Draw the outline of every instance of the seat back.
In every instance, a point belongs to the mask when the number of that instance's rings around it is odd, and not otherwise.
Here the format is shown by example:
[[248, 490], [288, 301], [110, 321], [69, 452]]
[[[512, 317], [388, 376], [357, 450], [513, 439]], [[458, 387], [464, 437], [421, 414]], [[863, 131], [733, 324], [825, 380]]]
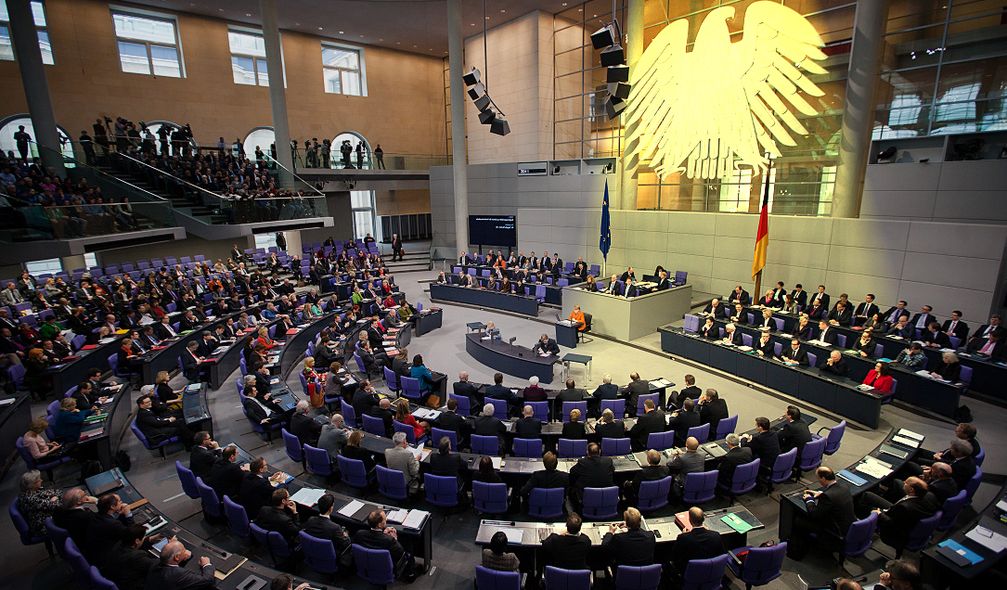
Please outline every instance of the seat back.
[[969, 481], [966, 486], [967, 495], [970, 503], [981, 482], [983, 474], [983, 471], [977, 467], [974, 475]]
[[644, 405], [647, 399], [652, 400], [656, 407], [660, 407], [660, 393], [654, 393], [650, 394], [642, 394], [638, 396], [637, 406], [636, 411], [638, 416], [643, 415], [644, 413]]
[[386, 432], [384, 419], [366, 414], [362, 415], [363, 424], [363, 428], [365, 432], [378, 436], [385, 437], [387, 433]]
[[974, 460], [976, 466], [981, 467], [985, 459], [986, 454], [984, 448], [980, 448], [980, 451], [975, 455]]
[[771, 477], [772, 483], [781, 483], [790, 479], [793, 475], [793, 470], [796, 462], [798, 449], [794, 448], [777, 456], [773, 466]]
[[626, 410], [626, 400], [622, 398], [611, 400], [607, 399], [600, 402], [600, 411], [604, 411], [606, 409], [611, 409], [616, 419], [621, 419], [625, 416]]
[[459, 495], [458, 478], [454, 476], [439, 476], [427, 473], [424, 477], [424, 484], [426, 499], [430, 504], [441, 507], [454, 507], [458, 505], [458, 499]]
[[729, 557], [726, 553], [719, 556], [707, 559], [698, 559], [690, 560], [683, 575], [683, 589], [688, 590], [719, 590], [722, 585], [722, 580]]
[[407, 499], [407, 487], [405, 475], [402, 471], [397, 470], [378, 465], [376, 467], [379, 492], [383, 495], [392, 499], [403, 500]]
[[455, 400], [458, 404], [457, 413], [461, 416], [469, 416], [471, 413], [471, 399], [467, 396], [454, 394], [452, 393], [450, 398]]
[[660, 509], [668, 505], [669, 501], [669, 496], [673, 479], [670, 475], [661, 479], [649, 481], [641, 481], [639, 490], [637, 507], [642, 511], [652, 511]]
[[395, 582], [395, 567], [392, 563], [392, 553], [385, 549], [369, 549], [360, 545], [352, 544], [351, 549], [353, 556], [353, 563], [356, 567], [356, 575], [366, 581], [379, 586], [387, 586]]
[[927, 546], [943, 515], [942, 511], [938, 510], [936, 513], [929, 517], [920, 520], [911, 530], [906, 544], [903, 550], [916, 551], [921, 550]]
[[334, 545], [331, 540], [314, 537], [301, 530], [298, 534], [302, 551], [304, 556], [305, 563], [314, 571], [325, 574], [334, 574], [338, 572], [338, 559]]
[[753, 461], [736, 466], [732, 480], [731, 491], [732, 495], [739, 495], [747, 493], [754, 489], [761, 462], [760, 458], [755, 458]]
[[206, 485], [200, 477], [196, 477], [196, 485], [201, 502], [204, 514], [214, 518], [219, 518], [223, 516], [220, 501], [215, 491], [210, 486]]
[[497, 436], [477, 435], [473, 434], [471, 437], [471, 451], [476, 454], [492, 456], [498, 455], [499, 451], [499, 442]]
[[583, 503], [582, 516], [588, 520], [598, 520], [618, 517], [619, 488], [616, 486], [602, 488], [585, 488], [583, 492]]
[[742, 345], [747, 346], [751, 347], [753, 342], [753, 338], [750, 334], [744, 333], [741, 335], [742, 339]]
[[421, 381], [417, 378], [402, 376], [398, 378], [398, 383], [402, 395], [407, 398], [413, 400], [419, 400], [422, 396], [420, 382]]
[[648, 435], [647, 446], [648, 449], [654, 449], [660, 451], [674, 447], [674, 431], [664, 431], [662, 432], [651, 433]]
[[631, 451], [631, 439], [627, 438], [603, 438], [601, 444], [602, 456], [616, 456], [629, 454]]
[[838, 451], [847, 426], [847, 422], [843, 420], [834, 427], [830, 429], [826, 438], [826, 442], [824, 450], [824, 454], [831, 455]]
[[619, 565], [616, 572], [615, 586], [617, 590], [657, 590], [661, 580], [661, 575], [662, 569], [661, 564], [653, 564], [645, 566], [633, 566]]
[[576, 458], [585, 456], [587, 452], [587, 440], [577, 439], [569, 439], [559, 438], [557, 448], [559, 458]]
[[333, 473], [329, 453], [324, 449], [319, 448], [308, 445], [304, 445], [303, 450], [306, 464], [306, 469], [309, 473], [325, 477], [330, 477]]
[[199, 499], [200, 497], [198, 488], [196, 484], [196, 477], [192, 471], [183, 465], [177, 460], [175, 461], [176, 471], [183, 491], [190, 499]]
[[868, 516], [862, 519], [854, 521], [850, 526], [844, 538], [844, 544], [842, 553], [846, 557], [854, 557], [862, 555], [871, 547], [873, 540], [873, 536], [877, 528], [878, 513], [872, 511]]
[[286, 541], [280, 533], [276, 531], [268, 531], [262, 528], [253, 521], [250, 525], [251, 536], [260, 545], [267, 548], [275, 564], [290, 556], [291, 552], [289, 547]]
[[534, 402], [525, 402], [525, 405], [531, 406], [533, 410], [533, 417], [542, 422], [549, 422], [549, 401], [536, 401]]
[[710, 427], [709, 423], [703, 424], [688, 429], [687, 437], [694, 437], [702, 444], [707, 442], [709, 438]]
[[574, 409], [579, 409], [581, 413], [581, 421], [587, 418], [587, 401], [564, 401], [562, 404], [562, 408], [561, 412], [562, 422], [566, 423], [570, 421], [570, 412]]
[[367, 488], [369, 485], [369, 480], [365, 463], [361, 460], [348, 458], [341, 455], [336, 456], [342, 483], [355, 488]]
[[799, 468], [802, 471], [807, 471], [815, 469], [821, 465], [823, 455], [827, 439], [823, 438], [817, 438], [805, 444], [804, 448], [801, 450], [801, 454]]
[[415, 429], [410, 425], [393, 419], [393, 432], [401, 432], [405, 435], [407, 440], [410, 445], [416, 445]]
[[508, 493], [506, 484], [502, 483], [489, 483], [477, 481], [473, 481], [472, 485], [474, 507], [477, 512], [491, 514], [504, 514], [508, 509], [508, 504], [507, 497]]
[[846, 348], [847, 342], [847, 336], [844, 334], [836, 334], [836, 346], [840, 348]]
[[88, 579], [91, 567], [80, 551], [74, 540], [68, 537], [64, 541], [65, 558], [70, 564], [71, 568], [80, 579]]
[[489, 397], [485, 398], [486, 402], [493, 405], [494, 409], [493, 416], [500, 420], [507, 420], [509, 416], [508, 401], [501, 399]]
[[545, 587], [551, 590], [589, 590], [591, 583], [591, 570], [571, 570], [550, 566], [546, 566], [545, 571]]
[[739, 415], [734, 415], [724, 419], [721, 419], [718, 423], [714, 439], [719, 440], [724, 438], [729, 434], [734, 432], [737, 426]]
[[382, 368], [386, 385], [390, 391], [397, 392], [400, 388], [398, 376], [396, 373], [386, 366]]
[[807, 354], [809, 366], [813, 368], [817, 366], [818, 361], [818, 357], [815, 353], [808, 352]]
[[88, 575], [91, 590], [118, 590], [118, 586], [113, 582], [104, 577], [98, 569], [94, 566], [90, 566], [89, 571], [89, 577]]
[[513, 455], [517, 457], [528, 458], [541, 458], [543, 451], [543, 443], [541, 439], [514, 438], [513, 443]]
[[520, 572], [495, 570], [481, 566], [476, 566], [476, 587], [480, 590], [521, 590], [521, 576]]
[[959, 514], [962, 510], [969, 500], [967, 490], [961, 490], [955, 495], [947, 499], [944, 503], [941, 509], [942, 517], [937, 525], [937, 531], [945, 531], [951, 528], [954, 524]]
[[9, 504], [9, 515], [15, 527], [19, 534], [22, 544], [29, 545], [41, 542], [42, 538], [36, 538], [32, 536], [29, 525], [19, 509], [18, 504], [18, 499], [16, 498]]
[[562, 517], [564, 512], [565, 492], [565, 488], [534, 488], [530, 491], [528, 505], [528, 515], [540, 519], [549, 518], [558, 518]]
[[441, 429], [436, 427], [431, 427], [431, 444], [436, 447], [440, 444], [440, 440], [444, 437], [448, 438], [451, 444], [451, 448], [454, 450], [459, 450], [458, 435], [455, 431]]
[[250, 524], [251, 524], [244, 507], [231, 500], [229, 496], [224, 495], [223, 500], [224, 513], [231, 533], [241, 538], [247, 538], [251, 535]]
[[352, 405], [341, 399], [340, 402], [341, 413], [346, 423], [354, 427], [359, 426], [359, 420]]
[[688, 504], [696, 504], [708, 502], [714, 498], [718, 474], [717, 469], [712, 471], [688, 473], [685, 478], [683, 494], [683, 503]]
[[300, 440], [295, 436], [286, 430], [286, 428], [281, 428], [281, 433], [283, 440], [286, 454], [290, 460], [296, 463], [304, 464], [304, 455], [302, 446]]
[[764, 585], [777, 578], [781, 575], [782, 567], [788, 544], [785, 540], [772, 546], [766, 547], [751, 547], [741, 568], [740, 579], [748, 585]]
[[973, 368], [965, 365], [961, 365], [960, 370], [959, 381], [967, 386], [969, 386], [971, 382], [973, 373]]

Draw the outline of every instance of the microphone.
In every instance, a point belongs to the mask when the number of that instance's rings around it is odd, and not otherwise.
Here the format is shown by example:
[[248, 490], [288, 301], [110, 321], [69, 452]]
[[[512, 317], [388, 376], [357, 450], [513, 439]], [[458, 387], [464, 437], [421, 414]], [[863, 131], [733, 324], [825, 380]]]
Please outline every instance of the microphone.
[[508, 341], [509, 344], [513, 345], [517, 338], [515, 337], [511, 337]]

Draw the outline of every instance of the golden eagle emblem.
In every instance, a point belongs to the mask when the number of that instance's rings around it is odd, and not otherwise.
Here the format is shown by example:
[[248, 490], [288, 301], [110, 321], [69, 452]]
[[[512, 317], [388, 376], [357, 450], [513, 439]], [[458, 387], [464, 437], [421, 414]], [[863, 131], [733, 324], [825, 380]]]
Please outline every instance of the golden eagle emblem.
[[801, 94], [820, 97], [824, 94], [807, 76], [827, 73], [816, 61], [827, 57], [820, 49], [823, 41], [809, 22], [794, 10], [774, 2], [757, 0], [746, 8], [742, 40], [732, 44], [726, 21], [735, 15], [734, 7], [714, 8], [702, 23], [691, 52], [686, 50], [689, 25], [683, 18], [667, 25], [646, 49], [632, 73], [633, 98], [623, 115], [626, 139], [625, 158], [630, 171], [634, 174], [641, 161], [648, 161], [660, 179], [679, 171], [692, 178], [717, 179], [725, 176], [741, 165], [766, 170], [767, 160], [763, 153], [779, 154], [777, 144], [796, 146], [792, 134], [809, 134], [791, 110], [810, 116], [817, 113]]

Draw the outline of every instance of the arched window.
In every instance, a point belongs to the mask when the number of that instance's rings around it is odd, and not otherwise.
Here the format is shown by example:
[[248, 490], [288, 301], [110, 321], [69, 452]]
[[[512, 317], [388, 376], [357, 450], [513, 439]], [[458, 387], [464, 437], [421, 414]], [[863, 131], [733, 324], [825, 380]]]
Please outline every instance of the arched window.
[[254, 159], [254, 153], [257, 146], [267, 155], [271, 155], [270, 147], [275, 141], [275, 134], [272, 127], [264, 126], [255, 128], [247, 134], [243, 142], [243, 148], [246, 155], [249, 159]]
[[[18, 131], [19, 126], [24, 125], [26, 134], [27, 132], [33, 141], [29, 145], [29, 158], [35, 158], [39, 157], [36, 135], [32, 121], [28, 115], [23, 113], [8, 117], [0, 121], [0, 148], [4, 153], [13, 152], [16, 157], [20, 157], [13, 135]], [[61, 127], [57, 126], [58, 135], [63, 155], [72, 158], [74, 157], [73, 147], [69, 134]]]
[[[144, 122], [150, 132], [158, 143], [158, 154], [161, 150], [158, 135], [158, 131], [163, 127], [168, 127], [169, 134], [170, 134], [173, 129], [183, 127], [179, 124], [168, 120], [151, 120]], [[193, 148], [198, 148], [198, 145], [193, 138], [190, 142]], [[175, 155], [171, 146], [169, 135], [169, 153]]]
[[[337, 135], [332, 141], [332, 156], [330, 162], [331, 168], [341, 169], [346, 167], [344, 155], [340, 149], [344, 141], [349, 141], [352, 149], [349, 158], [349, 163], [352, 168], [368, 169], [372, 168], [371, 163], [372, 153], [370, 144], [361, 134], [351, 131], [344, 131]], [[358, 144], [363, 142], [362, 165], [358, 165], [358, 161], [356, 149]]]

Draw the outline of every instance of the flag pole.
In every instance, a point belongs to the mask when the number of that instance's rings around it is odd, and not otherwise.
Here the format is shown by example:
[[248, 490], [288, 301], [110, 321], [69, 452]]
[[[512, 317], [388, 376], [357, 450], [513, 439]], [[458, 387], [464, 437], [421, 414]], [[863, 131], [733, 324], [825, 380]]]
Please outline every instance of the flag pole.
[[758, 269], [754, 275], [755, 285], [752, 300], [757, 301], [762, 295], [761, 286], [764, 268], [768, 255], [768, 208], [772, 163], [771, 157], [767, 153], [768, 164], [764, 174], [764, 188], [759, 217], [759, 226], [757, 235], [755, 252], [753, 256], [753, 271], [757, 265]]

